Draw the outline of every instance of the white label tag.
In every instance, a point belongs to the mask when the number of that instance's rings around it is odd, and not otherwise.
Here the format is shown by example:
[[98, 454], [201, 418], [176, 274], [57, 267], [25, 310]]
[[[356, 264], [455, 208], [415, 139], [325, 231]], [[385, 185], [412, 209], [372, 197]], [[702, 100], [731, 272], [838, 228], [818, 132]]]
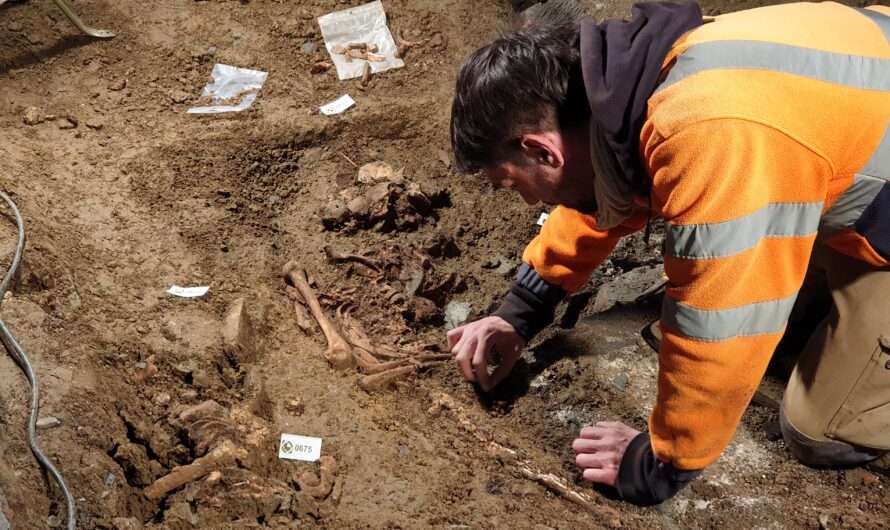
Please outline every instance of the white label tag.
[[549, 214], [545, 213], [541, 213], [541, 214], [536, 224], [540, 226], [542, 226], [549, 216]]
[[348, 95], [344, 95], [336, 100], [320, 107], [320, 110], [323, 114], [328, 115], [339, 114], [355, 104], [355, 101]]
[[320, 438], [301, 436], [282, 433], [279, 448], [279, 458], [314, 462], [320, 458], [322, 439]]
[[167, 292], [176, 296], [189, 298], [202, 296], [208, 292], [210, 286], [190, 287], [182, 287], [173, 285]]

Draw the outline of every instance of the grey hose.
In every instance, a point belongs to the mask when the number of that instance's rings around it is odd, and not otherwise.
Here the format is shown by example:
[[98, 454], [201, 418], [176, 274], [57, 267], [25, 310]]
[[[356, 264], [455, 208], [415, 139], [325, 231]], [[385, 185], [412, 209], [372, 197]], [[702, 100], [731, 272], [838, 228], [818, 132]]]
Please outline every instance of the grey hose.
[[[39, 462], [52, 476], [60, 488], [67, 502], [68, 530], [76, 530], [76, 517], [74, 500], [62, 476], [53, 464], [43, 453], [37, 444], [36, 433], [36, 424], [39, 408], [39, 393], [34, 369], [28, 358], [0, 317], [0, 338], [9, 354], [17, 363], [26, 375], [32, 391], [31, 413], [29, 422], [28, 433], [30, 448]], [[18, 231], [18, 240], [13, 260], [0, 286], [0, 303], [1, 305], [10, 283], [20, 263], [25, 243], [25, 233], [23, 220], [17, 207], [10, 197], [0, 190], [0, 196], [8, 204], [14, 215]]]

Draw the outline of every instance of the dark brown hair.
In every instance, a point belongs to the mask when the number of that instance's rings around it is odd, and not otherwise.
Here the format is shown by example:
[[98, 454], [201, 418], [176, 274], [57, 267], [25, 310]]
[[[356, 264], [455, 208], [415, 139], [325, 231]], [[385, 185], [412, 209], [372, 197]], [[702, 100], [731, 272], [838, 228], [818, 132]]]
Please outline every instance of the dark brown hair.
[[502, 161], [516, 148], [522, 135], [531, 132], [550, 130], [565, 130], [588, 122], [590, 114], [580, 68], [579, 25], [574, 23], [551, 25], [533, 24], [505, 34], [470, 55], [462, 64], [457, 75], [455, 96], [452, 107], [451, 130], [452, 147], [457, 169], [466, 172], [478, 171], [481, 167]]

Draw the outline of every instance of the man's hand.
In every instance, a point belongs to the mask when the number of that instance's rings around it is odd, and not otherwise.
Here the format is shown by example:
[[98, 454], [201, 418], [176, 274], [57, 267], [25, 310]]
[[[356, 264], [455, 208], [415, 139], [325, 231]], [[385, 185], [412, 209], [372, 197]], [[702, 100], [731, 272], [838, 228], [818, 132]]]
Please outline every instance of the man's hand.
[[[460, 369], [468, 381], [478, 382], [483, 391], [487, 392], [502, 381], [510, 372], [520, 356], [525, 343], [512, 326], [500, 317], [491, 316], [451, 330], [447, 335], [448, 343]], [[496, 351], [501, 357], [501, 362], [491, 376], [488, 371], [489, 356]]]
[[614, 487], [618, 473], [618, 469], [627, 446], [640, 432], [620, 422], [599, 422], [593, 427], [583, 427], [579, 436], [573, 443], [572, 448], [577, 453], [576, 462], [583, 470], [583, 478], [587, 481], [609, 485]]

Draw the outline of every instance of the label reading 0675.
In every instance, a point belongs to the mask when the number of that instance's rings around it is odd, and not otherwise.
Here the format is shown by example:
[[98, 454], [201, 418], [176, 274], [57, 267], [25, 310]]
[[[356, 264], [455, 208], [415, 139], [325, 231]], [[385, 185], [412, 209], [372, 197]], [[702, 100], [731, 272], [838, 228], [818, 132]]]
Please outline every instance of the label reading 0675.
[[319, 460], [322, 440], [319, 438], [309, 437], [287, 434], [282, 434], [279, 449], [279, 458], [300, 460], [307, 461], [314, 461]]

